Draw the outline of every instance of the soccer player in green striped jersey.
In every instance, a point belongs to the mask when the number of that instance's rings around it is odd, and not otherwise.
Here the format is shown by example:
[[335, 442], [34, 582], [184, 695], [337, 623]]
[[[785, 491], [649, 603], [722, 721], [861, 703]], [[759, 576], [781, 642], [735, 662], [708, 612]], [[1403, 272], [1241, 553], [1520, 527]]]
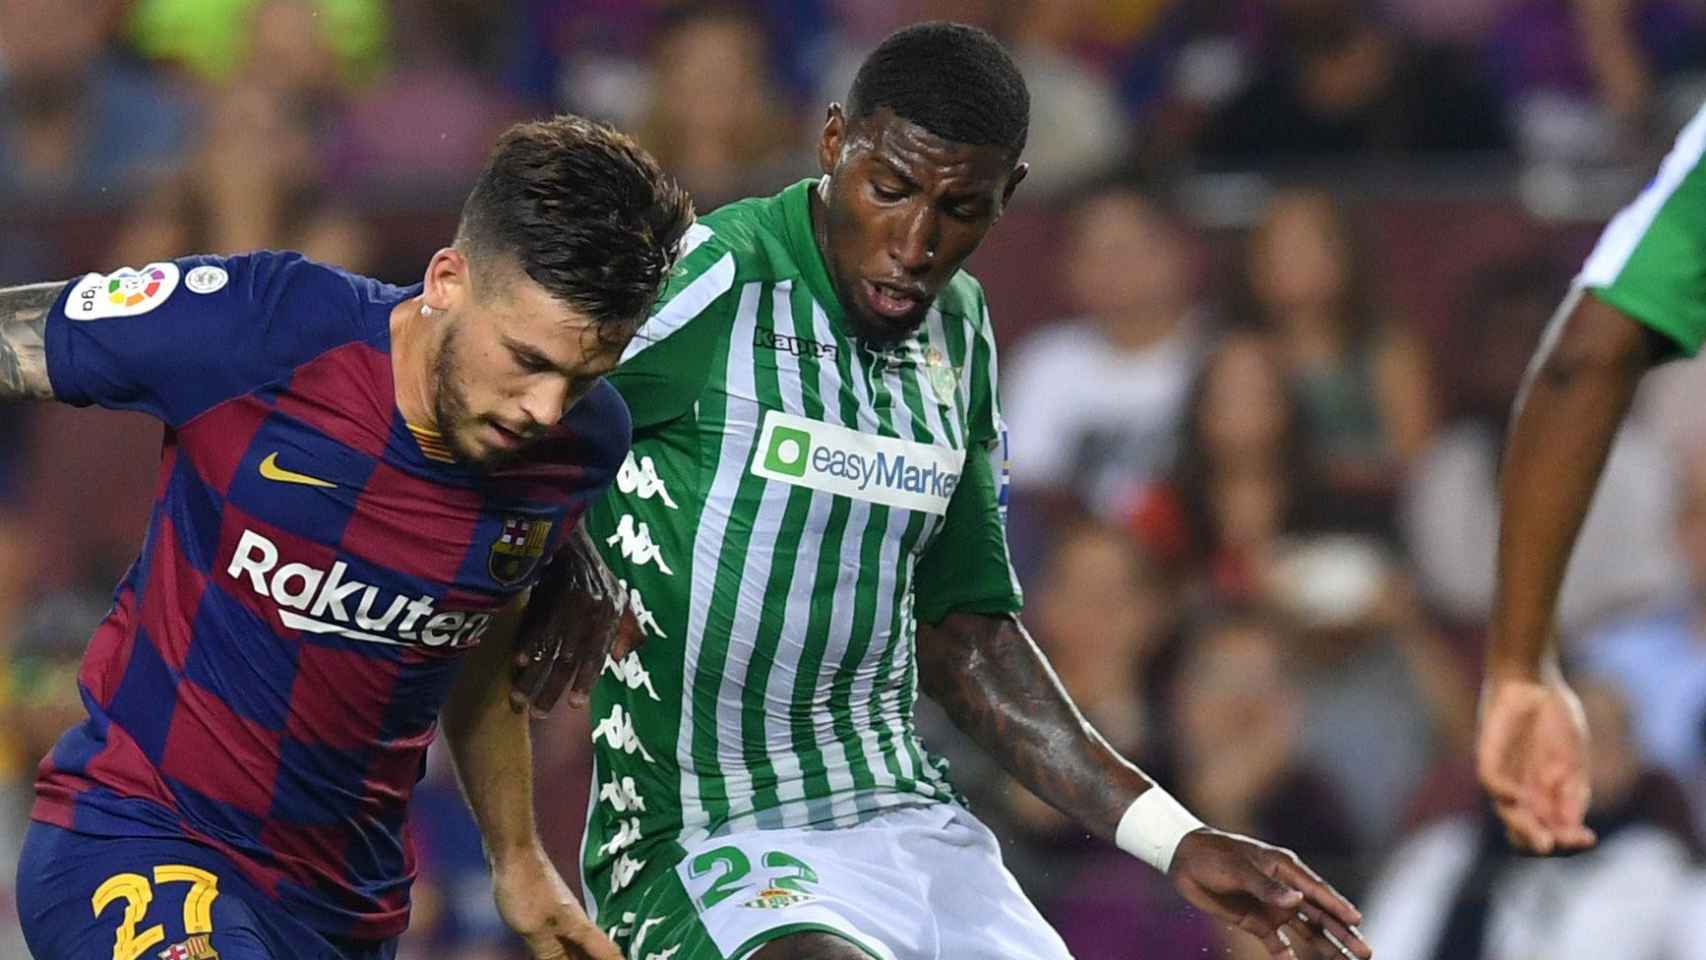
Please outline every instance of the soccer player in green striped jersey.
[[582, 863], [589, 908], [633, 960], [1066, 958], [1066, 950], [1002, 867], [995, 838], [960, 805], [944, 767], [917, 739], [912, 708], [921, 688], [1022, 782], [1092, 830], [1166, 871], [1186, 899], [1264, 939], [1275, 954], [1336, 939], [1364, 957], [1354, 908], [1286, 851], [1205, 828], [1085, 724], [1018, 620], [1021, 594], [1010, 567], [1004, 530], [1004, 443], [990, 314], [978, 283], [958, 269], [996, 222], [1023, 176], [1029, 97], [1010, 56], [982, 30], [928, 23], [892, 35], [862, 65], [846, 107], [831, 105], [818, 150], [823, 177], [712, 212], [688, 234], [679, 271], [612, 378], [632, 409], [634, 449], [609, 498], [588, 514], [589, 529], [628, 596], [644, 646], [609, 664], [591, 699], [597, 768]]
[[1706, 107], [1683, 129], [1652, 183], [1608, 224], [1540, 345], [1517, 404], [1501, 475], [1502, 512], [1498, 542], [1497, 582], [1477, 747], [1477, 767], [1512, 842], [1537, 854], [1582, 849], [1596, 842], [1585, 821], [1589, 801], [1587, 735], [1581, 705], [1559, 673], [1552, 617], [1567, 562], [1616, 433], [1645, 371], [1668, 358], [1697, 355], [1706, 336], [1706, 167]]

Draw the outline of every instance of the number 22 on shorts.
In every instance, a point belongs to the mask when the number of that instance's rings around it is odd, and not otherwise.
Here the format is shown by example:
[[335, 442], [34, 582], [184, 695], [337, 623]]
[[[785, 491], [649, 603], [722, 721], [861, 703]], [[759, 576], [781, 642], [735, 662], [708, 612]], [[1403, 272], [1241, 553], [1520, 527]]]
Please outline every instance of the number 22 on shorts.
[[[109, 878], [97, 888], [91, 899], [94, 915], [99, 918], [114, 901], [123, 901], [124, 907], [114, 942], [112, 960], [135, 960], [165, 938], [165, 931], [159, 923], [138, 932], [137, 927], [145, 918], [154, 894], [148, 878], [136, 873], [120, 873]], [[153, 869], [153, 884], [180, 882], [192, 886], [183, 906], [183, 925], [186, 935], [212, 933], [212, 906], [218, 895], [217, 878], [213, 873], [187, 865], [159, 865]]]

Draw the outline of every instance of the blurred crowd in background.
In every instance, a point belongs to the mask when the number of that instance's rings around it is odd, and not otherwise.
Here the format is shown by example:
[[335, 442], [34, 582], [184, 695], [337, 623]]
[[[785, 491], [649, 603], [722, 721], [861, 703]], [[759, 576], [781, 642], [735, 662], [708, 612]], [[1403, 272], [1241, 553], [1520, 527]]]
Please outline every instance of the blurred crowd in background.
[[[1088, 717], [1208, 821], [1293, 847], [1365, 906], [1368, 936], [1386, 960], [1676, 960], [1706, 956], [1706, 427], [1706, 370], [1681, 363], [1650, 380], [1614, 455], [1564, 591], [1560, 627], [1594, 735], [1594, 852], [1559, 862], [1513, 858], [1477, 794], [1468, 760], [1483, 632], [1491, 603], [1502, 429], [1529, 356], [1601, 222], [1638, 190], [1677, 128], [1706, 98], [1706, 0], [755, 0], [749, 3], [582, 0], [0, 0], [0, 284], [50, 280], [193, 252], [284, 248], [407, 284], [451, 233], [459, 201], [496, 132], [517, 118], [570, 109], [629, 129], [692, 191], [701, 211], [817, 173], [811, 150], [828, 101], [841, 98], [860, 58], [892, 27], [948, 17], [989, 27], [1014, 48], [1032, 87], [1031, 176], [971, 267], [988, 289], [1000, 345], [1014, 484], [1009, 530], [1028, 595], [1027, 620]], [[22, 956], [8, 892], [37, 760], [80, 714], [75, 664], [142, 536], [160, 431], [141, 417], [38, 405], [0, 413], [0, 956]], [[954, 758], [957, 783], [1004, 837], [1011, 868], [1083, 960], [1261, 955], [1185, 907], [1148, 868], [1095, 843], [999, 774], [927, 712], [928, 739]], [[422, 865], [406, 959], [518, 957], [492, 908], [478, 840], [439, 752], [413, 810]], [[541, 825], [561, 866], [574, 869], [588, 774], [586, 718], [563, 709], [537, 731]]]

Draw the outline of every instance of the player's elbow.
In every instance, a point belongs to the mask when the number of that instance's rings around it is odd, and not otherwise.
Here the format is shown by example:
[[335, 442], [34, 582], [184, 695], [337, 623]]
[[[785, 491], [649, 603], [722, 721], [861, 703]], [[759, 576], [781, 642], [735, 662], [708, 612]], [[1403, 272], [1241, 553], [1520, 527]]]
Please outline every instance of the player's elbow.
[[1624, 313], [1587, 293], [1563, 319], [1561, 328], [1548, 336], [1542, 346], [1535, 373], [1536, 385], [1555, 390], [1567, 389], [1581, 384], [1634, 383], [1654, 360], [1652, 342], [1646, 327]]

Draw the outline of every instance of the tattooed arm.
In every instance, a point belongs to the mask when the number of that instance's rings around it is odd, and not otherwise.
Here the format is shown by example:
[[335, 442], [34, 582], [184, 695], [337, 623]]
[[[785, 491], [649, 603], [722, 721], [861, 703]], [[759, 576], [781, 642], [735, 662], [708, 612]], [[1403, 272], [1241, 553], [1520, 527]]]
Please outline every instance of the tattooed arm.
[[47, 399], [53, 396], [45, 359], [44, 336], [47, 314], [64, 287], [64, 283], [48, 283], [27, 286], [0, 288], [0, 399]]
[[1023, 785], [1103, 839], [1112, 842], [1120, 819], [1132, 802], [1154, 784], [1138, 768], [1120, 756], [1079, 712], [1038, 647], [1015, 616], [950, 615], [939, 625], [918, 627], [919, 678], [924, 691], [941, 705], [955, 723]]
[[[935, 626], [919, 624], [917, 638], [919, 677], [923, 689], [946, 710], [955, 723], [1022, 784], [1104, 840], [1115, 841], [1127, 812], [1140, 795], [1160, 788], [1108, 744], [1077, 710], [1041, 652], [1015, 616], [954, 613]], [[1164, 869], [1177, 890], [1192, 904], [1262, 940], [1271, 954], [1285, 956], [1299, 940], [1344, 957], [1368, 958], [1371, 951], [1352, 925], [1361, 920], [1355, 908], [1288, 851], [1248, 838], [1202, 827], [1185, 834]]]

